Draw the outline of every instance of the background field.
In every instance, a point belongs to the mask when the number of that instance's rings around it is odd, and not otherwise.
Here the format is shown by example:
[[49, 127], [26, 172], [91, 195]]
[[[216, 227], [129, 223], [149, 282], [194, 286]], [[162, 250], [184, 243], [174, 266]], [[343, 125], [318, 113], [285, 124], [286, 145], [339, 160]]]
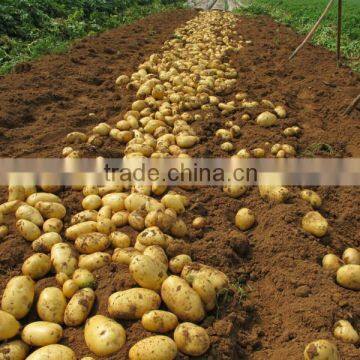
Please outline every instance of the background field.
[[[244, 12], [256, 15], [261, 14], [267, 14], [271, 16], [276, 20], [291, 26], [299, 32], [304, 34], [308, 32], [314, 24], [322, 12], [329, 0], [252, 0], [250, 5]], [[359, 72], [360, 70], [360, 0], [343, 0], [343, 27], [342, 50], [344, 56], [349, 59], [350, 65]], [[313, 43], [324, 46], [332, 50], [336, 50], [337, 12], [337, 1], [335, 1], [331, 10], [322, 23], [313, 39]]]

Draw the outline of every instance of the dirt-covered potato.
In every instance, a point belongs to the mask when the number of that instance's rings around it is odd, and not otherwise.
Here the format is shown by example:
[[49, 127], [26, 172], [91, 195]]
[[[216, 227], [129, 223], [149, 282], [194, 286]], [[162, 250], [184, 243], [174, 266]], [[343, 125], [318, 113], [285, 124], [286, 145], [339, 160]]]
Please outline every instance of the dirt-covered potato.
[[72, 277], [73, 280], [77, 285], [80, 289], [85, 288], [96, 288], [96, 280], [94, 276], [89, 270], [83, 269], [76, 269]]
[[41, 201], [44, 202], [48, 202], [61, 203], [61, 199], [56, 195], [55, 194], [42, 192], [43, 193], [34, 193], [29, 196], [26, 200], [27, 204], [28, 204], [31, 206], [35, 207], [36, 204]]
[[19, 185], [10, 185], [8, 188], [8, 201], [12, 201], [17, 200], [24, 201], [25, 199], [25, 189], [23, 186]]
[[52, 264], [57, 274], [58, 273], [64, 273], [69, 276], [72, 276], [77, 267], [78, 263], [78, 259], [77, 254], [73, 247], [67, 243], [58, 243], [53, 245], [51, 249], [51, 258]]
[[56, 233], [60, 233], [63, 228], [63, 223], [60, 219], [50, 218], [45, 221], [43, 225], [43, 231], [46, 233], [54, 232]]
[[65, 297], [60, 289], [56, 287], [47, 287], [42, 290], [39, 296], [37, 304], [37, 312], [41, 320], [59, 324], [63, 323], [65, 309], [67, 304], [66, 298]]
[[60, 235], [58, 233], [54, 232], [49, 232], [42, 235], [38, 238], [32, 242], [32, 248], [35, 252], [50, 253], [52, 248], [55, 244], [62, 243], [62, 239]]
[[302, 199], [308, 202], [313, 208], [317, 208], [321, 207], [322, 203], [322, 201], [320, 197], [315, 191], [307, 189], [306, 189], [302, 191], [301, 191], [300, 195]]
[[322, 264], [323, 268], [332, 272], [336, 273], [336, 272], [343, 264], [343, 263], [339, 257], [333, 254], [327, 254], [323, 257], [322, 262]]
[[349, 264], [360, 265], [360, 253], [357, 249], [353, 248], [348, 248], [343, 252], [342, 259], [345, 264]]
[[21, 337], [24, 342], [31, 346], [41, 347], [44, 346], [58, 343], [62, 337], [63, 333], [62, 327], [58, 324], [53, 323], [45, 321], [37, 321], [29, 324], [24, 327]]
[[143, 194], [137, 193], [130, 193], [132, 194], [128, 195], [124, 201], [124, 205], [127, 211], [131, 212], [139, 209], [143, 207], [150, 200], [149, 196]]
[[83, 324], [86, 320], [93, 306], [95, 299], [95, 294], [93, 290], [89, 288], [85, 288], [76, 292], [70, 300], [66, 307], [64, 315], [64, 323], [68, 326], [77, 326]]
[[166, 238], [164, 234], [158, 227], [154, 226], [146, 229], [140, 233], [138, 235], [136, 239], [138, 242], [145, 246], [157, 245], [165, 249], [166, 249], [168, 244]]
[[157, 245], [153, 245], [145, 248], [143, 252], [143, 255], [149, 256], [151, 258], [164, 266], [165, 270], [166, 271], [167, 271], [168, 265], [168, 259], [165, 251], [164, 250], [164, 249]]
[[13, 337], [18, 333], [20, 328], [20, 324], [13, 315], [5, 311], [1, 310], [0, 311], [0, 341], [10, 339]]
[[359, 335], [357, 331], [355, 330], [350, 322], [346, 320], [340, 320], [335, 323], [333, 334], [334, 332], [334, 337], [344, 342], [348, 343], [357, 344], [359, 341]]
[[35, 280], [43, 278], [50, 270], [51, 268], [51, 260], [49, 256], [45, 254], [41, 253], [36, 253], [31, 256], [25, 260], [22, 266], [22, 273], [29, 276], [33, 279]]
[[67, 238], [74, 241], [78, 237], [81, 235], [86, 234], [97, 231], [97, 222], [93, 221], [87, 221], [71, 226], [65, 230], [65, 234], [66, 238]]
[[187, 199], [183, 196], [179, 194], [168, 193], [162, 197], [161, 202], [166, 208], [174, 210], [177, 214], [181, 214], [185, 211], [185, 207], [187, 204]]
[[109, 297], [108, 302], [108, 311], [111, 317], [121, 319], [141, 319], [143, 315], [147, 312], [151, 310], [155, 310], [159, 309], [161, 303], [161, 299], [159, 295], [154, 291], [149, 289], [139, 288], [134, 288], [122, 291], [114, 293]]
[[38, 209], [42, 216], [46, 219], [54, 218], [58, 219], [62, 219], [64, 218], [66, 214], [66, 210], [65, 206], [59, 203], [54, 202], [50, 202], [40, 201], [36, 203], [35, 208]]
[[174, 274], [180, 274], [182, 271], [185, 265], [187, 265], [191, 263], [192, 261], [191, 257], [189, 255], [185, 254], [181, 254], [172, 258], [169, 262], [169, 267], [170, 271]]
[[27, 315], [33, 303], [35, 291], [35, 284], [33, 280], [28, 276], [15, 276], [9, 280], [6, 286], [2, 297], [1, 308], [5, 311], [13, 315], [17, 320], [21, 319]]
[[115, 248], [114, 252], [112, 256], [112, 261], [116, 263], [127, 265], [130, 265], [131, 261], [135, 256], [143, 254], [140, 251], [132, 247], [127, 247], [129, 248]]
[[170, 338], [166, 336], [160, 335], [155, 335], [157, 336], [148, 337], [138, 342], [130, 348], [129, 355], [129, 360], [172, 360], [176, 358], [178, 350], [176, 345], [174, 341]]
[[251, 209], [246, 208], [242, 208], [240, 209], [239, 209], [235, 217], [235, 225], [241, 230], [245, 231], [251, 228], [255, 223], [255, 216]]
[[107, 249], [110, 245], [110, 241], [107, 235], [97, 232], [90, 232], [92, 233], [83, 234], [76, 238], [75, 242], [75, 246], [78, 251], [83, 254], [91, 254], [97, 252], [102, 252], [102, 251]]
[[360, 290], [360, 265], [351, 264], [347, 264], [340, 267], [337, 271], [336, 277], [337, 281], [338, 284], [346, 288], [353, 290]]
[[176, 315], [170, 312], [161, 310], [153, 310], [144, 314], [141, 321], [144, 328], [148, 331], [159, 333], [166, 333], [175, 329], [178, 324], [178, 320]]
[[201, 216], [199, 217], [197, 217], [193, 220], [192, 225], [195, 229], [201, 229], [205, 227], [206, 225], [206, 218], [205, 218]]
[[80, 255], [78, 264], [79, 268], [86, 269], [92, 272], [103, 267], [111, 262], [111, 255], [107, 253], [103, 252], [95, 252], [95, 253], [87, 255]]
[[186, 321], [199, 322], [205, 317], [205, 311], [201, 299], [197, 292], [193, 289], [190, 286], [185, 280], [177, 276], [171, 275], [163, 283], [161, 289], [161, 297], [169, 309], [181, 320]]
[[312, 342], [307, 345], [304, 351], [304, 359], [307, 360], [340, 360], [340, 355], [335, 345], [331, 342], [327, 340], [321, 339]]
[[310, 211], [303, 217], [302, 222], [302, 228], [307, 232], [317, 237], [321, 237], [325, 236], [328, 230], [328, 223], [326, 219], [318, 212], [316, 211]]
[[110, 215], [112, 223], [117, 227], [121, 227], [127, 225], [128, 223], [129, 216], [129, 212], [125, 211], [121, 211], [114, 213], [112, 217]]
[[86, 210], [90, 211], [99, 209], [102, 205], [102, 201], [101, 197], [95, 194], [90, 194], [92, 195], [87, 195], [82, 201], [82, 207]]
[[98, 218], [98, 212], [95, 210], [85, 210], [76, 214], [71, 217], [71, 225], [75, 225], [81, 223], [89, 221], [93, 221], [97, 222]]
[[17, 209], [22, 205], [23, 205], [23, 202], [19, 200], [15, 200], [7, 202], [6, 202], [0, 205], [0, 213], [4, 214], [4, 215], [16, 212]]
[[109, 238], [111, 242], [112, 247], [117, 248], [126, 248], [130, 247], [131, 243], [131, 241], [130, 237], [126, 234], [122, 232], [118, 231], [115, 231], [110, 234]]
[[166, 269], [160, 262], [146, 255], [138, 255], [133, 257], [130, 263], [129, 268], [131, 274], [134, 279], [141, 287], [149, 289], [156, 291], [159, 291], [163, 282], [167, 278]]
[[289, 190], [285, 187], [281, 186], [267, 185], [259, 185], [259, 188], [260, 196], [266, 200], [269, 201], [277, 203], [282, 203], [286, 201], [288, 199], [289, 195]]
[[210, 311], [214, 309], [216, 305], [216, 292], [215, 288], [211, 282], [204, 276], [196, 276], [192, 283], [192, 288], [197, 292], [204, 304], [206, 310]]
[[29, 221], [24, 219], [21, 219], [16, 222], [16, 227], [22, 237], [26, 239], [28, 241], [33, 241], [40, 237], [41, 233], [41, 231], [38, 226], [33, 223]]
[[104, 196], [103, 195], [102, 201], [102, 205], [105, 206], [110, 206], [113, 212], [116, 212], [124, 210], [125, 207], [124, 202], [125, 197], [123, 193], [111, 193]]
[[188, 232], [187, 226], [183, 220], [178, 218], [179, 219], [176, 219], [174, 223], [171, 227], [171, 235], [178, 238], [182, 238], [186, 236]]
[[112, 319], [101, 315], [95, 315], [87, 320], [85, 327], [84, 332], [85, 341], [88, 347], [92, 352], [98, 356], [107, 356], [112, 354], [118, 351], [122, 348], [126, 341], [126, 334], [124, 328], [118, 323]]
[[28, 354], [30, 349], [29, 346], [22, 341], [20, 340], [15, 340], [4, 344], [0, 346], [0, 360], [25, 360], [25, 359]]
[[66, 346], [58, 344], [52, 344], [40, 348], [35, 351], [29, 355], [26, 359], [27, 360], [76, 360], [76, 356], [73, 350]]
[[79, 287], [75, 281], [71, 279], [67, 279], [63, 284], [62, 291], [64, 296], [69, 299], [73, 297], [75, 293], [79, 290]]
[[263, 127], [270, 127], [278, 124], [278, 119], [276, 115], [268, 111], [266, 111], [257, 116], [256, 121], [257, 124]]
[[186, 322], [181, 324], [175, 329], [174, 334], [174, 339], [177, 346], [179, 350], [183, 353], [187, 355], [196, 356], [200, 356], [207, 352], [210, 346], [210, 338], [205, 329], [199, 326], [189, 322]]
[[114, 223], [109, 219], [103, 218], [104, 219], [99, 219], [97, 222], [97, 230], [100, 234], [101, 233], [108, 235], [117, 229]]
[[17, 219], [22, 219], [27, 220], [33, 223], [39, 227], [43, 226], [44, 222], [44, 220], [40, 212], [35, 208], [29, 205], [25, 204], [22, 204], [16, 211], [15, 215]]

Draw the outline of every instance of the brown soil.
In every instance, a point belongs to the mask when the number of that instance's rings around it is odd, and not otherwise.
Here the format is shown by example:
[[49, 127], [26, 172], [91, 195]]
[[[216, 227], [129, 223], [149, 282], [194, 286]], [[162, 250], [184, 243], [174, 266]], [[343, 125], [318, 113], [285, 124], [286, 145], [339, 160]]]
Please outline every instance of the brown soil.
[[[301, 217], [312, 208], [297, 196], [298, 188], [292, 188], [293, 195], [287, 204], [270, 204], [263, 201], [254, 187], [241, 199], [230, 199], [218, 188], [203, 187], [192, 191], [178, 190], [190, 196], [191, 205], [184, 218], [190, 229], [190, 235], [171, 249], [172, 256], [187, 251], [195, 260], [217, 267], [229, 275], [233, 284], [231, 290], [219, 298], [218, 310], [208, 315], [203, 324], [211, 335], [212, 347], [203, 359], [301, 359], [305, 344], [319, 338], [329, 338], [337, 344], [343, 359], [360, 359], [360, 347], [336, 341], [332, 335], [332, 327], [337, 319], [349, 319], [360, 330], [359, 294], [336, 285], [332, 276], [324, 271], [320, 265], [322, 257], [328, 252], [340, 254], [348, 246], [360, 247], [360, 188], [317, 188], [324, 201], [321, 211], [330, 223], [330, 233], [320, 240], [300, 230]], [[18, 73], [0, 78], [0, 151], [2, 156], [60, 157], [64, 135], [73, 130], [85, 131], [100, 121], [115, 122], [117, 115], [127, 110], [134, 95], [129, 92], [115, 90], [114, 80], [121, 73], [130, 74], [140, 62], [159, 49], [177, 26], [197, 14], [191, 11], [178, 11], [149, 17], [134, 24], [79, 41], [67, 55], [46, 56], [39, 61], [17, 67]], [[282, 127], [298, 124], [304, 129], [302, 136], [285, 140], [278, 129], [261, 129], [252, 122], [242, 123], [239, 112], [225, 118], [211, 113], [207, 120], [194, 125], [203, 141], [189, 152], [195, 156], [229, 156], [219, 149], [219, 142], [213, 138], [214, 132], [228, 119], [242, 125], [242, 135], [236, 143], [236, 148], [261, 146], [266, 142], [286, 142], [296, 146], [299, 154], [325, 156], [347, 156], [360, 157], [360, 112], [357, 108], [350, 116], [340, 116], [341, 112], [359, 92], [359, 77], [347, 68], [336, 69], [334, 53], [308, 44], [291, 63], [285, 59], [300, 39], [293, 31], [264, 17], [252, 18], [239, 18], [238, 33], [254, 43], [230, 59], [240, 73], [237, 91], [248, 91], [254, 99], [265, 97], [273, 101], [286, 104], [289, 114]], [[18, 236], [9, 216], [10, 234], [0, 246], [0, 293], [11, 276], [19, 274], [22, 262], [32, 253], [29, 243]], [[126, 267], [112, 264], [95, 272], [98, 281], [96, 306], [92, 313], [106, 314], [107, 298], [112, 292], [129, 288], [134, 285]], [[79, 358], [91, 354], [84, 342], [82, 328], [66, 328], [62, 342], [75, 350]], [[138, 322], [121, 322], [126, 327], [128, 340], [123, 349], [110, 359], [126, 359], [129, 348], [138, 340], [149, 335]], [[234, 214], [242, 206], [254, 209], [258, 225], [244, 234], [234, 227]], [[84, 155], [121, 156], [123, 149], [109, 140], [101, 149], [83, 148]], [[69, 210], [67, 217], [80, 210], [81, 194], [65, 189], [60, 194]], [[208, 226], [203, 230], [193, 230], [190, 223], [198, 214], [208, 217]], [[37, 282], [37, 291], [56, 282], [52, 276]], [[35, 310], [22, 323], [37, 319]], [[332, 150], [327, 147], [315, 146], [322, 143], [329, 144]], [[126, 227], [133, 239], [137, 234]], [[246, 291], [247, 297], [240, 291], [239, 284]], [[189, 358], [179, 354], [180, 359]]]

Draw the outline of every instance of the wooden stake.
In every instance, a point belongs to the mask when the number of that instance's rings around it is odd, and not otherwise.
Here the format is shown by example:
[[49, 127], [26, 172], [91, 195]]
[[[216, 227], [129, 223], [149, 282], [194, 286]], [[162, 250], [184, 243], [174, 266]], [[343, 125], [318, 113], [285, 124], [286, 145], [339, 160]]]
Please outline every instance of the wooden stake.
[[290, 61], [304, 45], [311, 39], [319, 25], [330, 9], [334, 1], [335, 0], [330, 0], [324, 11], [313, 27], [308, 34], [304, 40], [295, 50], [291, 55], [289, 58]]
[[351, 103], [344, 112], [344, 114], [349, 115], [352, 111], [357, 105], [360, 101], [360, 93]]
[[338, 68], [340, 66], [341, 56], [341, 42], [342, 24], [342, 0], [338, 0], [338, 17], [337, 36], [337, 64]]

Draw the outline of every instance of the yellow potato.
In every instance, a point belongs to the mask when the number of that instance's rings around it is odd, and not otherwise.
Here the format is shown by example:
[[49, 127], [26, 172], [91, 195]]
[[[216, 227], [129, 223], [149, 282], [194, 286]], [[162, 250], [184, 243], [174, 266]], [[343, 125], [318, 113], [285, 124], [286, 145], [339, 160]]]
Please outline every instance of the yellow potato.
[[50, 253], [52, 248], [55, 244], [62, 243], [62, 239], [60, 235], [58, 233], [54, 232], [47, 232], [32, 242], [32, 248], [35, 252]]
[[276, 115], [268, 111], [266, 111], [257, 116], [256, 121], [257, 124], [263, 127], [270, 127], [278, 124], [278, 120]]
[[10, 185], [8, 189], [9, 196], [8, 197], [8, 201], [20, 200], [23, 201], [25, 200], [25, 189], [23, 186], [15, 185]]
[[16, 212], [19, 207], [24, 204], [22, 201], [18, 200], [12, 200], [14, 201], [6, 202], [0, 205], [0, 213], [5, 214], [3, 215], [8, 214]]
[[161, 298], [155, 291], [147, 289], [141, 288], [133, 288], [127, 290], [121, 291], [114, 293], [109, 297], [108, 302], [108, 311], [111, 317], [121, 319], [141, 319], [143, 315], [147, 312], [151, 310], [155, 310], [159, 309], [161, 302]]
[[87, 141], [87, 135], [81, 132], [78, 132], [74, 131], [76, 132], [72, 132], [68, 134], [67, 134], [66, 138], [66, 142], [70, 144], [78, 144], [83, 143]]
[[303, 217], [302, 222], [302, 228], [307, 232], [317, 237], [322, 237], [327, 234], [328, 228], [328, 223], [327, 221], [319, 212], [315, 211], [310, 211]]
[[98, 356], [107, 356], [112, 354], [120, 350], [124, 345], [126, 341], [126, 333], [123, 327], [118, 323], [112, 319], [101, 315], [97, 315], [87, 320], [85, 327], [84, 332], [85, 341], [88, 347], [92, 352]]
[[29, 346], [22, 341], [20, 340], [15, 340], [4, 344], [0, 346], [0, 360], [25, 360], [25, 359], [29, 352]]
[[322, 203], [322, 201], [319, 195], [315, 192], [311, 190], [307, 189], [301, 191], [300, 195], [302, 199], [308, 202], [312, 207], [317, 208], [321, 207]]
[[173, 210], [178, 214], [182, 214], [185, 210], [185, 206], [187, 203], [182, 195], [176, 194], [167, 194], [162, 197], [161, 202], [165, 207]]
[[286, 201], [288, 199], [289, 195], [289, 190], [286, 188], [282, 186], [266, 185], [259, 185], [259, 190], [261, 197], [268, 201], [271, 201], [277, 203], [282, 203]]
[[128, 217], [128, 222], [129, 224], [134, 230], [141, 231], [145, 228], [145, 212], [142, 210], [138, 210], [131, 212]]
[[111, 233], [109, 237], [111, 242], [112, 247], [117, 248], [126, 248], [130, 247], [131, 243], [130, 237], [126, 234], [122, 232], [118, 231], [115, 231]]
[[187, 265], [191, 263], [192, 261], [191, 257], [188, 255], [185, 254], [181, 254], [176, 256], [169, 261], [169, 268], [172, 273], [176, 274], [180, 274], [182, 271], [185, 265]]
[[104, 234], [97, 232], [90, 232], [92, 233], [83, 234], [78, 237], [75, 241], [75, 246], [78, 251], [83, 254], [91, 254], [96, 252], [100, 252], [106, 249], [110, 246], [110, 241], [108, 237]]
[[79, 290], [79, 287], [74, 280], [70, 279], [67, 279], [63, 284], [63, 286], [62, 291], [64, 296], [69, 299], [73, 297], [75, 293]]
[[84, 210], [72, 216], [71, 221], [71, 225], [75, 225], [81, 223], [89, 221], [92, 221], [97, 222], [98, 218], [98, 212], [95, 210]]
[[110, 184], [112, 185], [108, 185], [101, 187], [98, 188], [99, 192], [99, 196], [102, 197], [108, 194], [113, 193], [118, 193], [122, 191], [123, 189], [123, 185], [121, 184]]
[[38, 201], [35, 206], [40, 212], [43, 217], [47, 219], [53, 218], [62, 219], [65, 217], [66, 213], [66, 208], [62, 204], [54, 202], [52, 202]]
[[41, 320], [59, 324], [63, 323], [65, 309], [67, 304], [66, 299], [62, 292], [59, 288], [55, 287], [47, 287], [42, 290], [39, 296], [37, 304], [37, 312]]
[[143, 314], [141, 322], [144, 328], [148, 331], [159, 333], [166, 333], [171, 331], [175, 329], [178, 324], [178, 320], [176, 315], [170, 312], [161, 310], [153, 310]]
[[172, 226], [171, 227], [171, 233], [174, 237], [181, 238], [185, 237], [186, 236], [188, 232], [187, 227], [185, 223], [182, 219], [176, 219], [176, 220]]
[[64, 273], [69, 276], [72, 276], [77, 267], [78, 263], [77, 254], [73, 247], [66, 243], [58, 243], [53, 245], [51, 249], [51, 260], [56, 273]]
[[72, 226], [68, 228], [65, 232], [66, 239], [67, 238], [71, 240], [74, 240], [80, 236], [81, 235], [90, 233], [98, 231], [97, 230], [97, 222], [93, 221], [86, 221]]
[[86, 196], [82, 201], [82, 207], [86, 210], [90, 210], [88, 211], [100, 209], [102, 205], [102, 202], [101, 197], [95, 194], [93, 194]]
[[231, 184], [232, 185], [228, 185], [224, 186], [223, 191], [229, 196], [233, 198], [238, 198], [242, 195], [246, 193], [248, 189], [248, 187], [243, 185], [239, 185]]
[[0, 225], [0, 240], [2, 240], [8, 235], [9, 231], [8, 227], [5, 225]]
[[342, 260], [343, 260], [345, 264], [349, 264], [360, 265], [360, 253], [357, 249], [353, 248], [347, 248], [344, 252], [342, 256]]
[[16, 211], [15, 215], [17, 219], [22, 219], [27, 220], [31, 222], [40, 227], [44, 224], [44, 220], [42, 216], [38, 210], [30, 205], [24, 204], [19, 207]]
[[100, 234], [101, 233], [108, 235], [117, 229], [114, 223], [109, 219], [104, 218], [97, 221], [97, 230]]
[[52, 344], [40, 348], [35, 351], [29, 355], [26, 359], [27, 360], [76, 360], [76, 357], [74, 351], [68, 347], [63, 345], [57, 344]]
[[92, 132], [101, 136], [107, 136], [109, 133], [111, 129], [111, 125], [110, 127], [107, 123], [102, 122], [104, 123], [100, 123], [93, 128]]
[[129, 213], [126, 211], [118, 211], [120, 212], [116, 212], [111, 218], [111, 221], [116, 225], [114, 226], [120, 227], [124, 226], [128, 224]]
[[165, 249], [166, 249], [168, 244], [165, 236], [159, 228], [155, 226], [146, 229], [140, 233], [138, 235], [136, 239], [140, 243], [145, 246], [157, 245]]
[[304, 359], [307, 360], [340, 360], [340, 355], [335, 345], [329, 341], [327, 340], [322, 339], [311, 342], [307, 345], [304, 351]]
[[83, 324], [86, 320], [93, 306], [95, 299], [95, 294], [93, 290], [89, 288], [85, 288], [76, 292], [70, 300], [66, 307], [64, 315], [64, 323], [68, 326], [77, 326]]
[[168, 265], [168, 259], [166, 254], [164, 250], [160, 246], [156, 245], [152, 245], [145, 248], [143, 252], [143, 255], [149, 256], [151, 258], [161, 264], [164, 265], [165, 271], [167, 271]]
[[22, 273], [29, 276], [33, 279], [35, 280], [43, 278], [50, 271], [51, 267], [51, 260], [49, 256], [45, 254], [41, 253], [36, 253], [26, 259], [22, 266]]
[[1, 305], [1, 309], [13, 315], [17, 320], [21, 319], [27, 315], [32, 305], [34, 298], [35, 288], [35, 284], [33, 280], [28, 276], [16, 276], [10, 279], [5, 288], [2, 299]]
[[346, 288], [353, 290], [360, 290], [360, 265], [348, 264], [340, 267], [337, 271], [337, 276], [336, 274], [337, 282], [338, 284]]
[[167, 277], [166, 270], [162, 264], [156, 260], [148, 256], [144, 255], [138, 255], [133, 257], [130, 263], [129, 268], [131, 274], [134, 279], [141, 287], [149, 289], [156, 291], [159, 291], [163, 282]]
[[197, 276], [192, 283], [192, 287], [198, 294], [203, 302], [205, 306], [206, 310], [210, 311], [214, 309], [216, 305], [216, 292], [214, 287], [212, 283], [204, 276]]
[[5, 311], [1, 310], [0, 311], [0, 341], [9, 339], [15, 336], [16, 336], [19, 331], [20, 327], [20, 324], [13, 315]]
[[77, 285], [80, 289], [83, 288], [93, 288], [93, 290], [96, 286], [96, 280], [94, 276], [89, 270], [83, 269], [77, 269], [73, 274], [72, 279]]
[[334, 328], [334, 337], [344, 342], [348, 343], [357, 344], [359, 341], [359, 335], [350, 322], [346, 320], [340, 320], [335, 323]]
[[67, 276], [65, 273], [57, 273], [55, 276], [55, 278], [58, 283], [58, 284], [62, 286], [65, 282], [65, 281], [69, 280], [68, 274]]
[[174, 339], [177, 346], [179, 350], [183, 353], [187, 355], [194, 356], [200, 356], [207, 352], [210, 346], [210, 338], [205, 329], [199, 326], [189, 322], [186, 322], [181, 324], [175, 329], [174, 334]]
[[62, 186], [58, 185], [50, 185], [43, 184], [39, 186], [42, 188], [41, 189], [45, 192], [50, 193], [55, 193], [61, 190]]
[[343, 263], [340, 258], [333, 254], [328, 254], [324, 256], [322, 260], [322, 265], [324, 269], [331, 271], [335, 273], [343, 264]]
[[129, 360], [172, 360], [176, 358], [178, 350], [174, 341], [170, 338], [166, 336], [160, 335], [150, 337], [146, 338], [138, 342], [130, 348], [129, 355]]
[[198, 322], [202, 320], [205, 316], [205, 311], [200, 297], [195, 290], [193, 290], [185, 280], [177, 276], [172, 275], [167, 278], [163, 283], [161, 289], [161, 296], [163, 300], [169, 309], [180, 319], [184, 321], [189, 321]]
[[255, 216], [253, 212], [249, 209], [245, 208], [241, 208], [237, 213], [235, 217], [235, 225], [241, 230], [245, 231], [251, 228], [255, 223]]
[[95, 252], [95, 253], [87, 255], [80, 255], [78, 264], [79, 268], [88, 269], [86, 270], [93, 271], [99, 269], [105, 266], [111, 262], [111, 255], [103, 252]]
[[197, 217], [193, 220], [192, 225], [195, 229], [201, 229], [205, 227], [206, 225], [206, 218], [199, 216], [201, 217]]
[[16, 222], [16, 227], [22, 237], [26, 239], [28, 241], [33, 241], [41, 236], [41, 231], [38, 226], [27, 220], [21, 219]]
[[40, 347], [52, 344], [58, 343], [62, 337], [63, 333], [62, 327], [58, 324], [53, 323], [45, 321], [36, 321], [25, 326], [22, 332], [22, 340], [26, 343], [31, 346], [35, 346]]
[[122, 193], [111, 193], [104, 196], [103, 195], [102, 201], [102, 205], [105, 206], [110, 206], [113, 212], [116, 212], [124, 210], [124, 194]]
[[56, 233], [60, 233], [63, 228], [63, 222], [59, 219], [54, 218], [50, 218], [45, 221], [43, 225], [43, 231], [46, 233], [54, 232]]
[[280, 118], [285, 118], [287, 113], [286, 114], [286, 110], [284, 106], [279, 105], [274, 108], [274, 110]]
[[136, 249], [132, 247], [127, 247], [129, 248], [115, 248], [114, 252], [112, 256], [112, 261], [116, 263], [127, 265], [130, 265], [131, 261], [135, 256], [140, 255], [141, 255], [141, 252]]
[[89, 195], [98, 195], [99, 193], [99, 188], [96, 186], [84, 186], [84, 189], [83, 187], [82, 192], [85, 197]]
[[27, 204], [31, 206], [35, 207], [36, 204], [41, 201], [44, 202], [48, 202], [61, 203], [61, 199], [56, 195], [51, 193], [39, 192], [41, 193], [34, 193], [29, 196], [26, 200]]

